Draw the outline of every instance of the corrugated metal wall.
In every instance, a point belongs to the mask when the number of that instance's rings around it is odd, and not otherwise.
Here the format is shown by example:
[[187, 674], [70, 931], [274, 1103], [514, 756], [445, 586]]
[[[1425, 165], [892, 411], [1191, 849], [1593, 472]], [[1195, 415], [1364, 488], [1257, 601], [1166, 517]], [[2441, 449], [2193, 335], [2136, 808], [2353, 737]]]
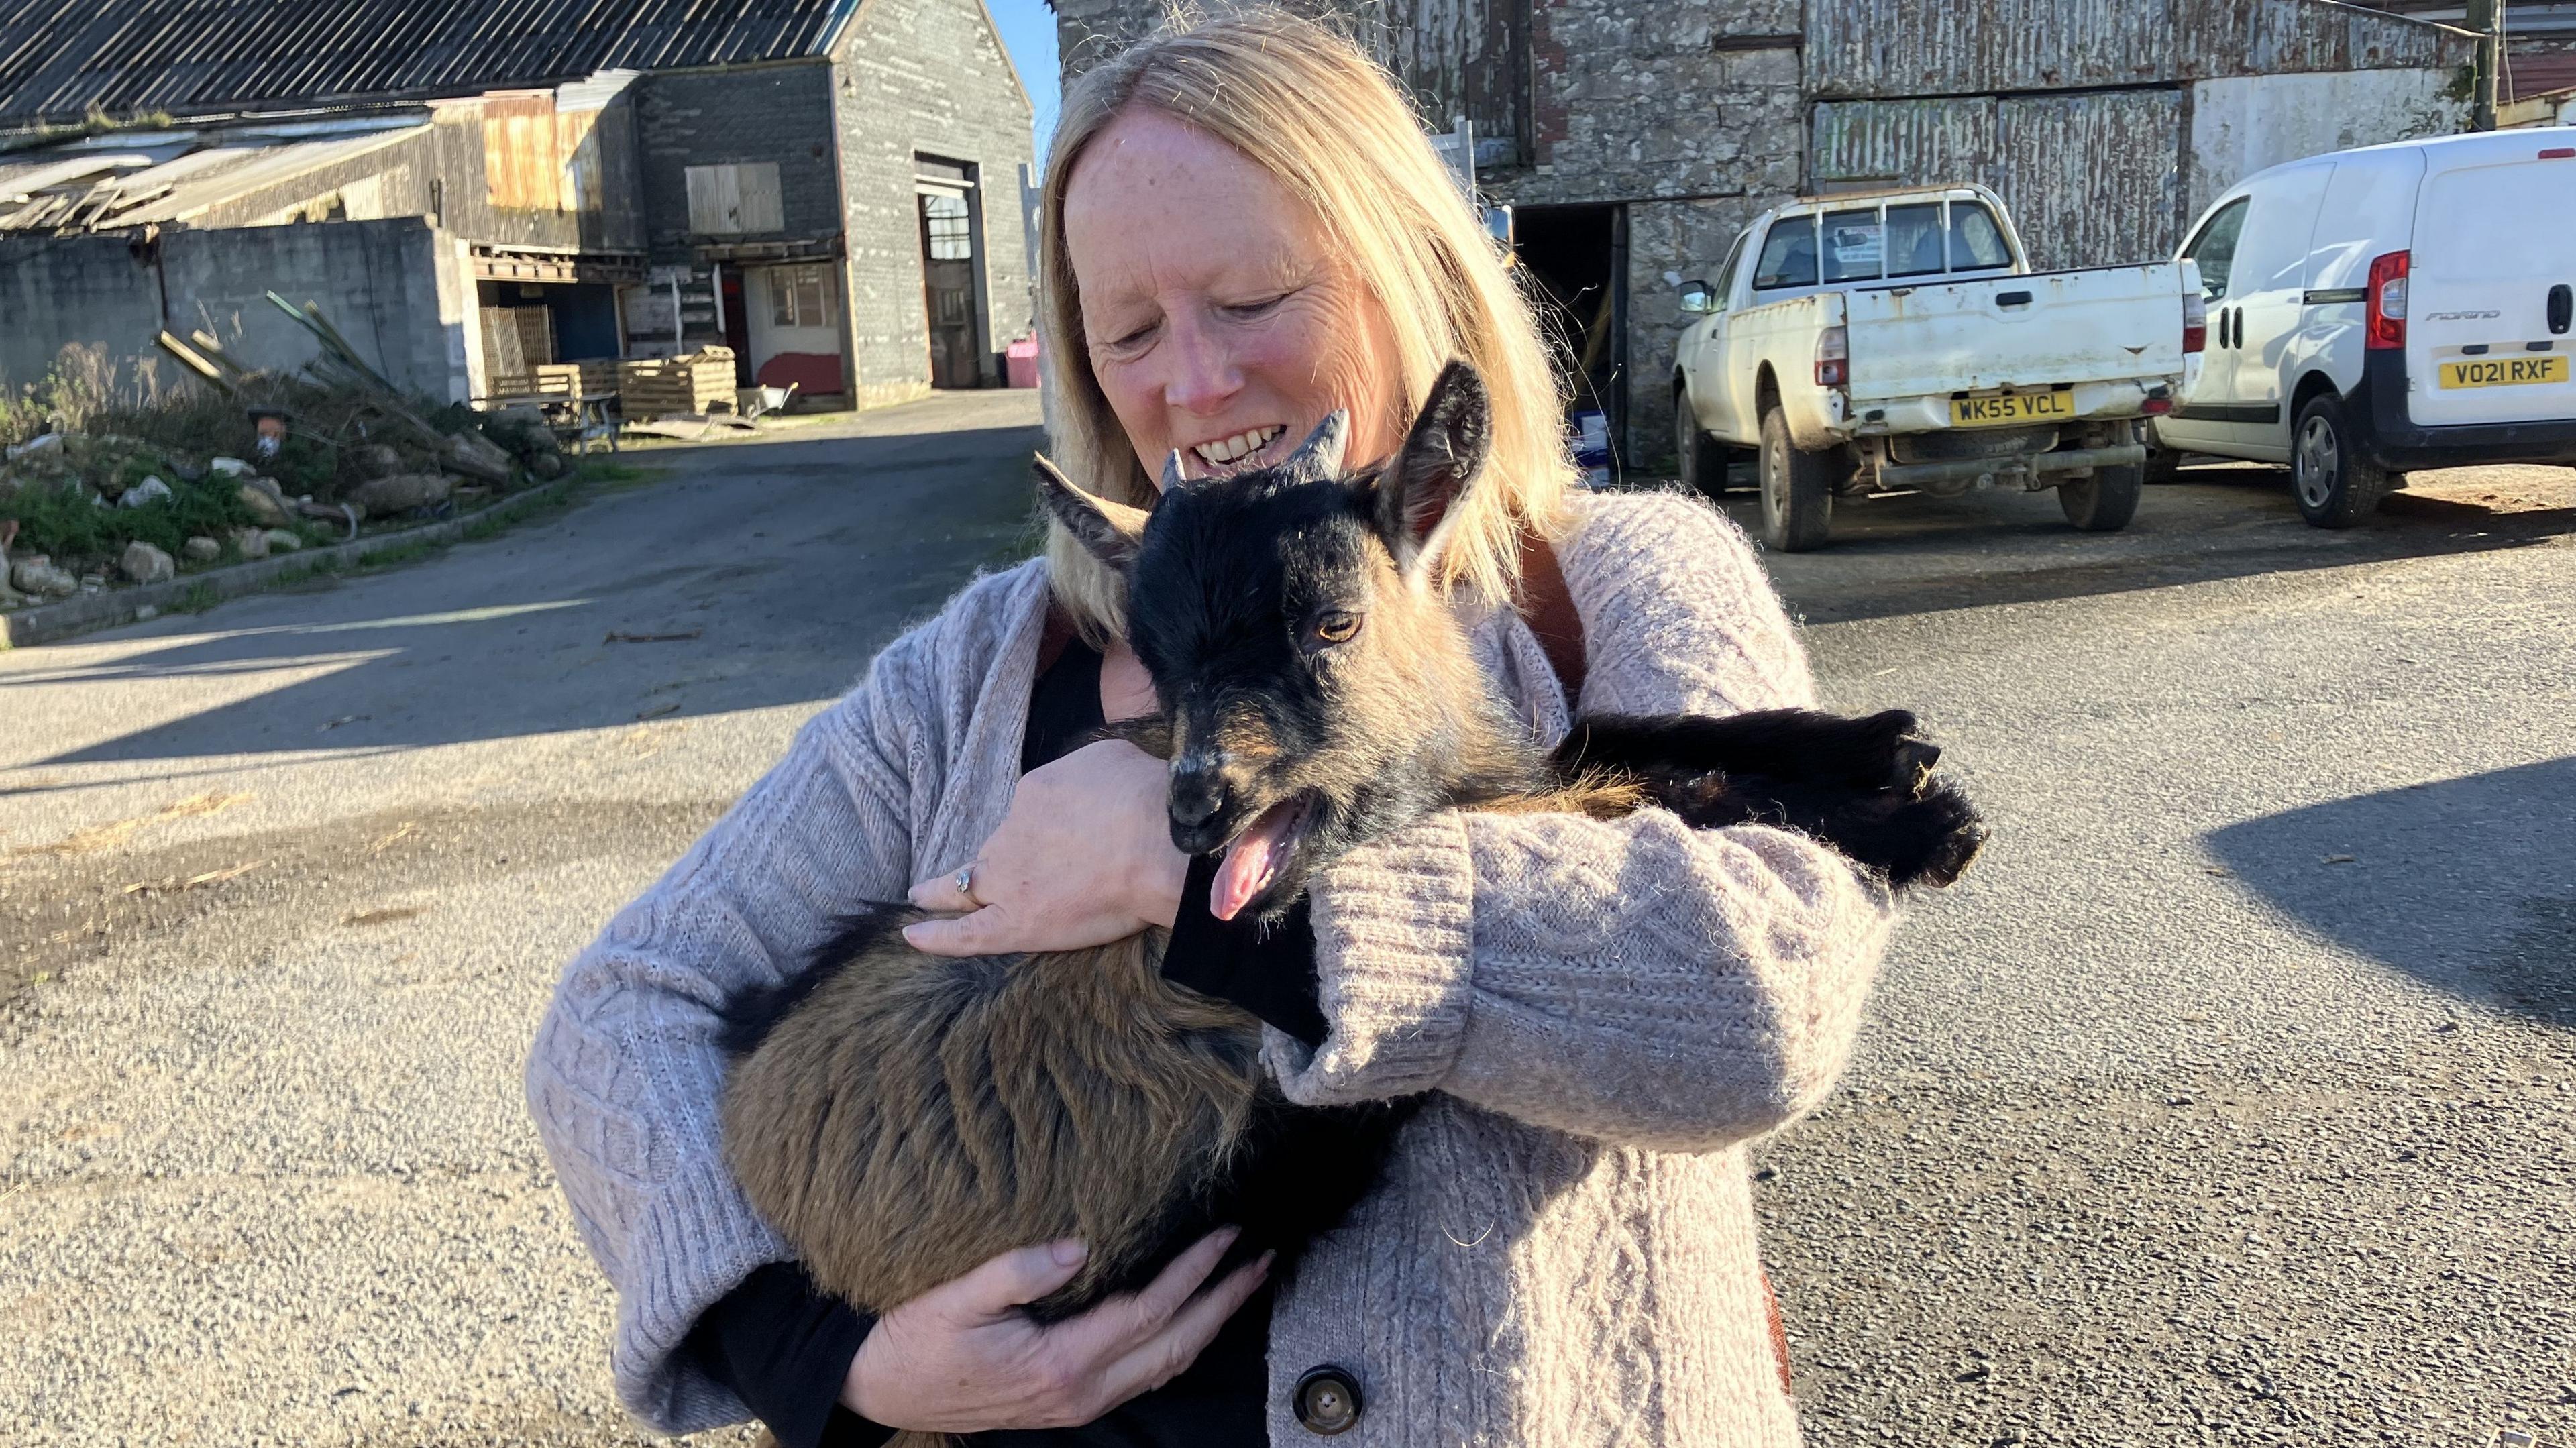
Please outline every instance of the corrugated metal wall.
[[1979, 4], [1935, 5], [1918, 0], [1808, 0], [1805, 54], [1806, 80], [1811, 93], [1821, 96], [1916, 96], [2067, 87], [2124, 85], [2176, 79], [2170, 8], [2176, 0], [1993, 0]]
[[1805, 57], [1807, 85], [1819, 97], [1902, 97], [2171, 83], [2251, 74], [2442, 65], [2445, 55], [2439, 34], [2415, 26], [2336, 11], [2300, 0], [1993, 0], [1977, 5], [1933, 6], [1919, 0], [1808, 0]]
[[2035, 265], [2044, 268], [2123, 263], [2170, 254], [2179, 222], [2180, 90], [2160, 88], [2050, 96], [1969, 96], [1921, 100], [1820, 102], [1814, 112], [1813, 177], [1824, 190], [1868, 184], [1931, 184], [1973, 180], [1996, 188], [2008, 202]]

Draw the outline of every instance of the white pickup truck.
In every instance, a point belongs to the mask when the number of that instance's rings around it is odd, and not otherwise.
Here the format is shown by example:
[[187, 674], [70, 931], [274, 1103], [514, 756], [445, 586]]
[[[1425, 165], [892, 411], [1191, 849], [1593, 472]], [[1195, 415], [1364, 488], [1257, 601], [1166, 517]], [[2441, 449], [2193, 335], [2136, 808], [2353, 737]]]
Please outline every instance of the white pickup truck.
[[1764, 213], [1735, 241], [1714, 283], [1684, 282], [1683, 310], [1702, 315], [1681, 337], [1673, 383], [1681, 474], [1686, 485], [1715, 491], [1732, 449], [1756, 450], [1766, 542], [1780, 551], [1812, 550], [1827, 541], [1835, 496], [1911, 491], [1951, 497], [1985, 485], [2057, 490], [2067, 520], [2083, 530], [2116, 531], [2134, 516], [2144, 475], [2140, 420], [2171, 411], [2205, 343], [2205, 311], [2195, 267], [2186, 261], [2034, 273], [1999, 197], [1982, 186], [1954, 186], [1811, 198]]

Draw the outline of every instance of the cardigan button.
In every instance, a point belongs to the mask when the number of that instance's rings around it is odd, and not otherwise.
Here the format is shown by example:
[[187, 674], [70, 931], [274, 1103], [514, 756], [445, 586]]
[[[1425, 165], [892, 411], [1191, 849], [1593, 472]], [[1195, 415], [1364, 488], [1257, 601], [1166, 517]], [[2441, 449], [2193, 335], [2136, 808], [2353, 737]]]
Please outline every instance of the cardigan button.
[[1339, 1435], [1356, 1425], [1362, 1411], [1362, 1398], [1353, 1375], [1336, 1366], [1326, 1365], [1310, 1369], [1298, 1382], [1291, 1401], [1299, 1423], [1310, 1431], [1323, 1436]]

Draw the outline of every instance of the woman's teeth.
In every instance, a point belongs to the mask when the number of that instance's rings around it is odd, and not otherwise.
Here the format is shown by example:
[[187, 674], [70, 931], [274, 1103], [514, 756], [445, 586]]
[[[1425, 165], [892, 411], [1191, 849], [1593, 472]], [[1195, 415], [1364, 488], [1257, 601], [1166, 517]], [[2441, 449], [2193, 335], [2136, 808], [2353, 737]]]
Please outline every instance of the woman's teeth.
[[1277, 438], [1285, 429], [1281, 424], [1248, 431], [1221, 440], [1195, 445], [1192, 450], [1200, 460], [1212, 467], [1222, 467], [1251, 456]]

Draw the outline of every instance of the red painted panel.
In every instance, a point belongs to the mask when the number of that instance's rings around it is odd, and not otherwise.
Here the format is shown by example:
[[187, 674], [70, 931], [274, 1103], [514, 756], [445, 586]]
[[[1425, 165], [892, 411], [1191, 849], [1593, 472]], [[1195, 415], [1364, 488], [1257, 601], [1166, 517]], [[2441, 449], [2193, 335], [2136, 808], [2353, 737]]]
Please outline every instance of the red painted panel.
[[840, 357], [831, 354], [779, 353], [759, 366], [756, 385], [785, 387], [794, 384], [803, 395], [838, 394], [843, 391]]

